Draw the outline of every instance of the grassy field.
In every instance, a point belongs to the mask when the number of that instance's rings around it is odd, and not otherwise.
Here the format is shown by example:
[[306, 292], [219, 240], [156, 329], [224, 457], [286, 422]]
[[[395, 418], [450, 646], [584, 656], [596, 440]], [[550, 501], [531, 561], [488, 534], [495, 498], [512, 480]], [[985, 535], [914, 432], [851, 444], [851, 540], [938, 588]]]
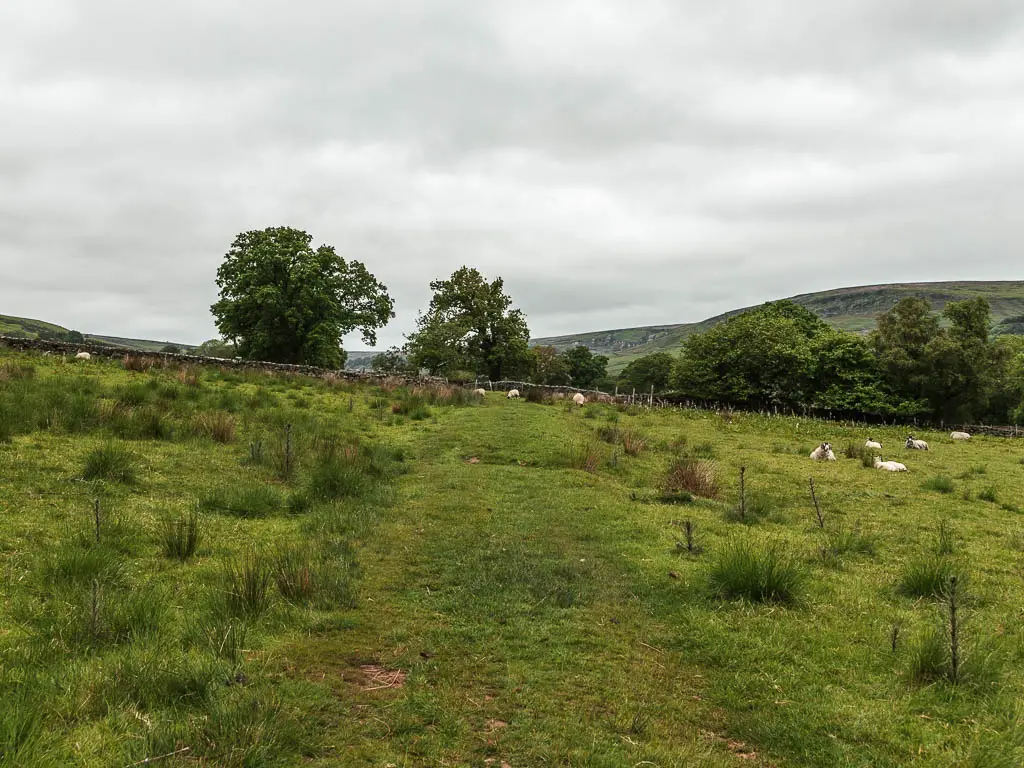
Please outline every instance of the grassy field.
[[[468, 401], [464, 391], [358, 387], [332, 381], [188, 368], [125, 369], [116, 362], [75, 362], [0, 353], [0, 766], [124, 766], [175, 752], [161, 766], [436, 766], [1019, 765], [1024, 760], [1022, 599], [1024, 595], [1024, 443], [980, 436], [963, 445], [929, 433], [930, 452], [905, 451], [902, 428], [871, 432], [910, 472], [891, 474], [866, 468], [856, 450], [866, 431], [806, 420], [504, 400]], [[948, 631], [951, 576], [956, 575], [958, 661], [954, 683]], [[840, 461], [813, 463], [806, 456], [821, 439], [833, 442]], [[812, 477], [824, 528], [811, 501]]]

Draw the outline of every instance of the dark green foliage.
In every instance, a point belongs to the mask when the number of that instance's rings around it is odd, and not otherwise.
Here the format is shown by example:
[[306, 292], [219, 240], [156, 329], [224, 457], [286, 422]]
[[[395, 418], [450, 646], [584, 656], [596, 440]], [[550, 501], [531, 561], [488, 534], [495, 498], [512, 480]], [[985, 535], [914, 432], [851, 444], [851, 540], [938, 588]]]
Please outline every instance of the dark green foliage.
[[798, 561], [789, 555], [777, 544], [759, 546], [741, 538], [729, 543], [717, 557], [711, 567], [708, 576], [709, 585], [714, 595], [727, 599], [744, 599], [754, 602], [768, 602], [791, 603], [798, 599], [806, 580], [806, 575]]
[[237, 351], [235, 345], [228, 341], [221, 339], [212, 339], [203, 342], [194, 352], [195, 355], [200, 356], [227, 359], [232, 359], [236, 357]]
[[588, 347], [580, 345], [573, 347], [562, 355], [567, 365], [569, 374], [569, 380], [573, 387], [584, 389], [595, 389], [601, 381], [607, 377], [608, 358], [603, 355], [594, 355]]
[[527, 388], [522, 397], [525, 401], [537, 404], [543, 404], [547, 402], [547, 397], [544, 391], [535, 387]]
[[667, 389], [671, 380], [672, 370], [675, 360], [673, 356], [665, 352], [660, 352], [638, 358], [630, 362], [623, 371], [619, 379], [619, 385], [621, 389], [634, 388], [639, 392], [649, 392], [652, 386], [655, 392], [661, 392]]
[[370, 366], [372, 371], [382, 374], [391, 375], [415, 372], [412, 366], [400, 348], [393, 347], [388, 350], [373, 357]]
[[340, 339], [347, 333], [359, 329], [365, 342], [372, 345], [375, 341], [375, 331], [393, 317], [393, 303], [384, 286], [358, 261], [345, 261], [330, 245], [311, 248], [312, 236], [287, 226], [242, 233], [237, 236], [216, 275], [221, 298], [211, 307], [219, 331], [237, 344], [238, 352], [244, 358], [339, 368], [345, 363]]
[[281, 491], [271, 485], [248, 481], [226, 485], [208, 492], [200, 501], [200, 507], [205, 510], [218, 512], [244, 518], [263, 518], [282, 510], [284, 500]]
[[108, 443], [93, 450], [86, 456], [83, 471], [83, 478], [87, 480], [106, 480], [126, 484], [134, 484], [137, 480], [137, 460], [135, 455], [123, 445], [118, 443]]
[[529, 367], [531, 380], [539, 384], [556, 385], [567, 385], [570, 381], [570, 375], [569, 366], [564, 355], [558, 353], [554, 346], [535, 346], [530, 349]]
[[201, 539], [198, 514], [192, 511], [188, 516], [182, 515], [165, 520], [161, 534], [161, 542], [165, 556], [184, 562], [195, 554]]
[[432, 281], [430, 287], [434, 293], [427, 312], [419, 317], [416, 332], [409, 336], [406, 351], [410, 363], [417, 369], [424, 368], [433, 374], [449, 373], [464, 369], [496, 381], [526, 371], [530, 362], [528, 343], [529, 333], [525, 317], [520, 309], [511, 309], [512, 300], [504, 291], [503, 279], [499, 277], [489, 283], [477, 269], [461, 267], [449, 279]]

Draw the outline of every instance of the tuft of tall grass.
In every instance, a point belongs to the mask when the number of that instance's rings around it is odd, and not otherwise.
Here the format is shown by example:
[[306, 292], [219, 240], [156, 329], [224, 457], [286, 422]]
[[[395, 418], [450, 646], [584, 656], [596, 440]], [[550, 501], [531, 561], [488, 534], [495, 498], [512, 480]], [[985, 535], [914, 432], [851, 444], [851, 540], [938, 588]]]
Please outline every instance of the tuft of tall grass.
[[124, 446], [118, 443], [107, 443], [91, 451], [85, 458], [83, 469], [83, 477], [87, 480], [106, 480], [127, 484], [134, 484], [137, 480], [137, 460], [134, 454]]
[[310, 472], [307, 485], [308, 494], [314, 499], [321, 501], [329, 501], [347, 498], [356, 498], [365, 495], [371, 488], [372, 482], [364, 462], [358, 461], [358, 454], [352, 455], [341, 454], [322, 458]]
[[334, 554], [321, 550], [312, 551], [307, 544], [289, 544], [279, 548], [274, 556], [273, 575], [279, 592], [286, 601], [298, 604], [314, 604], [326, 608], [355, 607], [354, 562], [350, 550], [346, 550], [347, 557], [340, 553]]
[[255, 618], [266, 612], [270, 604], [269, 588], [272, 577], [271, 568], [265, 556], [259, 550], [251, 549], [241, 559], [227, 563], [224, 567], [223, 575], [225, 607], [230, 616]]
[[992, 503], [998, 503], [998, 495], [995, 486], [990, 485], [978, 492], [978, 499]]
[[195, 434], [207, 437], [217, 442], [226, 444], [234, 441], [236, 429], [236, 420], [231, 414], [220, 411], [207, 411], [196, 415], [192, 421], [192, 430]]
[[925, 481], [922, 485], [922, 489], [946, 494], [954, 492], [954, 483], [950, 477], [943, 475], [938, 475]]
[[283, 507], [284, 501], [281, 491], [272, 486], [251, 482], [220, 487], [209, 492], [200, 500], [200, 508], [209, 511], [214, 511], [245, 518], [263, 518], [278, 512]]
[[568, 467], [590, 473], [596, 473], [600, 467], [602, 456], [602, 452], [596, 444], [587, 441], [571, 442], [567, 447], [566, 452]]
[[199, 523], [199, 515], [193, 510], [188, 516], [180, 515], [174, 518], [169, 518], [164, 521], [161, 536], [161, 542], [163, 550], [165, 556], [184, 562], [195, 554], [202, 538]]
[[943, 557], [933, 554], [928, 554], [911, 561], [906, 565], [897, 588], [898, 592], [909, 597], [926, 598], [940, 596], [948, 586], [952, 576], [962, 577], [955, 565]]
[[947, 676], [949, 665], [948, 643], [944, 634], [941, 630], [935, 627], [930, 627], [915, 640], [910, 647], [908, 657], [909, 675], [913, 681], [924, 684], [943, 679]]
[[715, 595], [728, 599], [744, 599], [754, 602], [768, 602], [791, 603], [798, 599], [806, 582], [806, 574], [799, 562], [788, 554], [776, 543], [760, 546], [745, 540], [735, 540], [722, 550], [711, 566], [708, 575], [709, 586]]
[[682, 457], [674, 460], [670, 466], [662, 482], [661, 488], [662, 498], [673, 498], [685, 493], [704, 498], [714, 499], [719, 497], [721, 490], [716, 465], [712, 462], [689, 457]]

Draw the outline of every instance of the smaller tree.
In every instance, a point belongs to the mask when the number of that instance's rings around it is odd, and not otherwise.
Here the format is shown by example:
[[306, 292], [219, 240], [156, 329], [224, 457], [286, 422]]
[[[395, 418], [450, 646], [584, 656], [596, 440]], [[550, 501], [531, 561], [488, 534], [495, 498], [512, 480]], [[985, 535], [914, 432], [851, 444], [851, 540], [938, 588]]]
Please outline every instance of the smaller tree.
[[512, 299], [504, 293], [503, 280], [499, 277], [489, 283], [478, 270], [463, 266], [447, 280], [432, 281], [430, 287], [434, 292], [428, 311], [419, 317], [417, 331], [408, 337], [406, 348], [411, 363], [418, 368], [426, 368], [433, 375], [463, 370], [496, 380], [525, 371], [530, 363], [528, 326], [522, 311], [511, 307]]
[[76, 343], [80, 344], [85, 343], [86, 339], [82, 333], [76, 330], [70, 330], [67, 334], [67, 341], [72, 343]]
[[531, 348], [532, 360], [530, 367], [532, 380], [536, 383], [550, 385], [564, 385], [569, 383], [570, 377], [568, 364], [563, 355], [559, 354], [556, 348], [552, 346], [535, 346]]
[[564, 353], [564, 358], [568, 366], [571, 386], [583, 389], [589, 389], [594, 388], [607, 377], [607, 370], [608, 358], [603, 355], [594, 355], [588, 347], [580, 345], [572, 348]]
[[665, 351], [644, 356], [631, 361], [623, 371], [619, 379], [620, 386], [632, 387], [640, 391], [649, 391], [653, 385], [655, 391], [664, 391], [668, 386], [671, 379], [674, 357]]
[[392, 347], [386, 351], [375, 355], [371, 360], [370, 367], [374, 372], [389, 375], [411, 372], [411, 366], [400, 348], [396, 347]]
[[199, 345], [196, 350], [197, 355], [202, 356], [226, 359], [233, 359], [236, 355], [236, 351], [234, 345], [227, 341], [222, 339], [210, 339]]
[[172, 344], [167, 344], [160, 349], [160, 353], [181, 354], [182, 351], [181, 348], [176, 345]]

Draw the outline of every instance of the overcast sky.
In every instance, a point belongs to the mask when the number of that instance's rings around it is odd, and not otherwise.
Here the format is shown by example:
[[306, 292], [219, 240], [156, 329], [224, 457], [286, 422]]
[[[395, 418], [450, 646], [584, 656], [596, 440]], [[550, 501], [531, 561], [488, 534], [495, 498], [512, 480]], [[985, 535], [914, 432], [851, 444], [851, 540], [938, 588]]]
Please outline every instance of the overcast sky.
[[390, 288], [398, 316], [380, 335], [378, 347], [400, 342], [429, 300], [428, 282], [467, 264], [502, 277], [535, 336], [697, 320], [735, 307], [809, 291], [876, 282], [1024, 278], [1024, 3], [1019, 0], [537, 1], [434, 0], [387, 2], [232, 0], [3, 0], [0, 4], [0, 313], [43, 319], [88, 332], [197, 343], [216, 334], [208, 306], [216, 299], [215, 270], [237, 232], [279, 225], [297, 226], [364, 264]]

